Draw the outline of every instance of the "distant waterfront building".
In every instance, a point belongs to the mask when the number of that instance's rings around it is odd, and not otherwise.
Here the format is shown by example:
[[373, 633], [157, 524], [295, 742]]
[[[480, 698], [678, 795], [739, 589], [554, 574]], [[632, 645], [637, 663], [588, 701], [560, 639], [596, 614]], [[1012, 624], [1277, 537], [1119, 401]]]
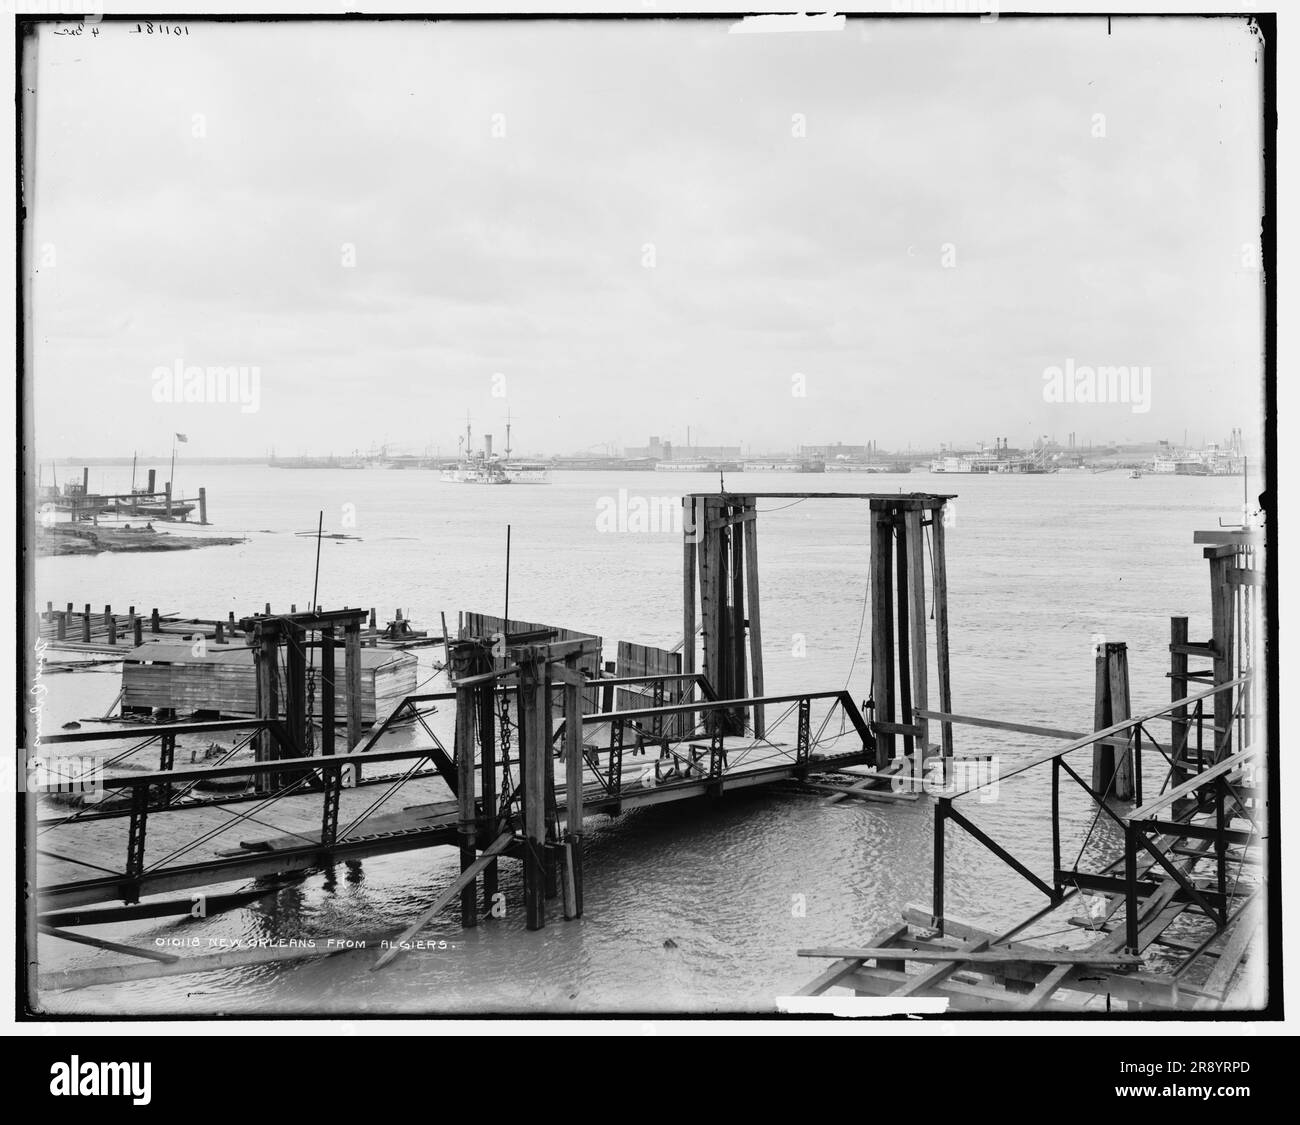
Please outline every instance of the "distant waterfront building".
[[732, 461], [739, 460], [741, 456], [741, 446], [711, 446], [691, 445], [687, 447], [674, 447], [671, 442], [661, 441], [660, 437], [651, 435], [647, 447], [624, 447], [624, 456], [629, 459], [649, 459], [665, 461], [695, 459], [728, 460]]
[[838, 442], [833, 444], [811, 445], [799, 445], [797, 454], [802, 458], [820, 458], [830, 462], [837, 460], [868, 460], [874, 455], [870, 445], [852, 445]]

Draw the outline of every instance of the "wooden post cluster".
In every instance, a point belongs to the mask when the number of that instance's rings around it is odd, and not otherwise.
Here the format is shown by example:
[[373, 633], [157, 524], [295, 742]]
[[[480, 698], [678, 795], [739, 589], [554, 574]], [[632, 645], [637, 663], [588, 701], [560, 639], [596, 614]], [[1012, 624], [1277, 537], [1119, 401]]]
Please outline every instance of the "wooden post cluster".
[[[1212, 639], [1206, 646], [1200, 646], [1212, 660], [1213, 684], [1222, 685], [1253, 669], [1265, 626], [1261, 606], [1265, 576], [1258, 564], [1257, 552], [1264, 546], [1263, 530], [1249, 527], [1239, 529], [1220, 529], [1194, 532], [1194, 542], [1205, 545], [1203, 554], [1209, 565]], [[1243, 691], [1221, 691], [1214, 696], [1213, 760], [1218, 761], [1234, 752], [1234, 725], [1239, 751], [1254, 740], [1253, 726], [1256, 720], [1258, 684], [1253, 682]]]
[[[869, 498], [869, 533], [874, 709], [872, 726], [875, 733], [876, 768], [884, 769], [897, 754], [896, 736], [902, 736], [904, 755], [914, 754], [918, 771], [929, 748], [929, 724], [923, 712], [929, 709], [930, 674], [926, 596], [926, 533], [929, 529], [935, 639], [935, 664], [939, 710], [951, 713], [945, 530], [946, 499], [935, 495], [900, 495], [896, 497], [880, 496]], [[951, 723], [943, 722], [940, 747], [945, 758], [953, 755]]]
[[[683, 595], [684, 671], [696, 672], [694, 636], [697, 628], [696, 577], [698, 573], [699, 617], [703, 635], [703, 672], [721, 700], [742, 698], [762, 694], [764, 681], [759, 602], [755, 496], [724, 493], [688, 496], [683, 498], [684, 561], [683, 566]], [[745, 708], [711, 712], [706, 718], [706, 732], [719, 727], [722, 734], [742, 734], [747, 720]], [[755, 736], [765, 737], [765, 716], [762, 707], [754, 709], [753, 724]]]
[[[238, 623], [256, 651], [258, 717], [281, 723], [292, 756], [309, 757], [311, 748], [306, 681], [308, 649], [314, 635], [319, 635], [321, 755], [333, 755], [336, 750], [336, 709], [337, 687], [336, 661], [337, 629], [342, 626], [344, 637], [344, 675], [347, 709], [347, 753], [361, 741], [361, 661], [360, 628], [365, 618], [365, 610], [341, 610], [245, 618]], [[258, 736], [255, 751], [255, 761], [269, 761], [282, 756], [269, 732]], [[277, 670], [283, 645], [285, 670], [283, 700]], [[271, 775], [259, 774], [259, 789], [270, 785]], [[360, 765], [352, 763], [353, 781], [360, 781]], [[282, 784], [292, 779], [283, 775], [277, 780]]]

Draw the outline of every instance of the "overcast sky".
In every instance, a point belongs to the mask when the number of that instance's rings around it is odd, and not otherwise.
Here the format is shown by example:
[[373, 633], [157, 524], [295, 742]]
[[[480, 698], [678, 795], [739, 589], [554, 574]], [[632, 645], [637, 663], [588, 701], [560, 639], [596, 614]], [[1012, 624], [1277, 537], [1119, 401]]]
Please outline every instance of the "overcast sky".
[[[896, 448], [1080, 433], [1081, 440], [1210, 437], [1260, 424], [1262, 278], [1244, 250], [1257, 244], [1261, 201], [1258, 42], [1237, 20], [1106, 19], [958, 20], [851, 21], [842, 33], [738, 35], [711, 21], [236, 24], [188, 22], [189, 36], [135, 35], [106, 22], [97, 37], [40, 35], [36, 66], [33, 319], [37, 448], [43, 456], [165, 454], [174, 430], [189, 434], [189, 456], [344, 452], [376, 442], [453, 452], [468, 410], [478, 433], [501, 432], [509, 408], [517, 450], [565, 452], [662, 438], [773, 449], [834, 440]], [[1043, 370], [1065, 364], [1150, 366], [1151, 406], [1045, 403]], [[155, 402], [155, 368], [177, 365], [258, 368], [258, 406]]]

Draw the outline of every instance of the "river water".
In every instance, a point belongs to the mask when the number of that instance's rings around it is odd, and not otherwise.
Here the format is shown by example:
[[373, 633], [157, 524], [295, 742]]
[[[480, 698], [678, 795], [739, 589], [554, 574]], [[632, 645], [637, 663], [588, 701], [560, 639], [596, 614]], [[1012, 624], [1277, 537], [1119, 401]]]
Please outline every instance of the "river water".
[[[606, 1012], [763, 1012], [825, 966], [794, 955], [798, 947], [862, 942], [930, 893], [930, 804], [823, 803], [816, 797], [773, 788], [588, 820], [584, 920], [564, 923], [555, 904], [544, 932], [525, 932], [519, 864], [501, 864], [507, 914], [464, 934], [450, 909], [422, 935], [447, 947], [412, 951], [378, 974], [371, 953], [47, 994], [46, 1011], [201, 1015]], [[212, 534], [247, 534], [243, 545], [177, 553], [40, 559], [36, 602], [112, 604], [210, 617], [308, 605], [314, 574], [316, 525], [357, 537], [322, 544], [319, 604], [376, 607], [385, 621], [396, 607], [432, 633], [461, 609], [500, 613], [504, 605], [506, 526], [511, 525], [510, 615], [600, 634], [610, 660], [619, 638], [669, 648], [681, 637], [681, 537], [668, 519], [646, 530], [620, 530], [642, 500], [717, 489], [716, 475], [558, 472], [549, 486], [476, 487], [442, 483], [434, 473], [189, 465], [179, 474], [182, 493], [207, 486]], [[1127, 641], [1134, 711], [1167, 703], [1169, 616], [1187, 615], [1193, 640], [1209, 636], [1209, 574], [1191, 532], [1241, 517], [1241, 480], [1112, 473], [1032, 477], [731, 475], [726, 484], [734, 491], [915, 490], [958, 494], [947, 541], [954, 711], [1082, 730], [1092, 728], [1094, 639]], [[870, 690], [870, 623], [863, 627], [868, 535], [865, 500], [760, 500], [758, 534], [767, 689], [770, 693], [848, 688], [861, 700]], [[211, 918], [102, 927], [100, 936], [141, 944], [170, 939], [337, 939], [398, 929], [455, 876], [459, 858], [446, 848], [377, 858], [308, 877], [249, 908]], [[974, 923], [1009, 923], [1043, 904], [1037, 892], [972, 840], [949, 830], [947, 912]], [[968, 815], [1040, 873], [1050, 866], [1047, 771], [1037, 769], [999, 787], [994, 800], [969, 799]], [[120, 686], [112, 668], [49, 677], [44, 727], [103, 712]], [[957, 727], [957, 753], [995, 753], [1005, 765], [1048, 747], [1042, 739]], [[42, 970], [105, 963], [109, 955], [44, 942]], [[1083, 801], [1065, 803], [1067, 861], [1083, 842], [1094, 817]], [[91, 490], [122, 491], [129, 469], [92, 469]], [[1101, 826], [1088, 847], [1108, 842]]]

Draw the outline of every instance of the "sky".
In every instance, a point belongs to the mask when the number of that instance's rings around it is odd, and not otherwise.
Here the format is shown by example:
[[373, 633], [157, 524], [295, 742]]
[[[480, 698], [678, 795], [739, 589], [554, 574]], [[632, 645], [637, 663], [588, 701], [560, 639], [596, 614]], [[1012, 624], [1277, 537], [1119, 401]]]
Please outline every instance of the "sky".
[[[727, 20], [187, 23], [188, 35], [148, 35], [105, 21], [98, 36], [41, 34], [30, 44], [24, 84], [34, 88], [34, 146], [26, 156], [30, 387], [39, 456], [164, 455], [182, 431], [191, 457], [344, 453], [373, 446], [454, 453], [469, 414], [476, 434], [502, 434], [508, 410], [517, 452], [602, 452], [661, 438], [772, 451], [837, 441], [900, 449], [1078, 434], [1080, 441], [1216, 440], [1241, 425], [1251, 441], [1261, 425], [1263, 300], [1257, 254], [1262, 197], [1259, 40], [1241, 19], [1099, 19], [851, 20], [841, 32], [731, 35]], [[1044, 372], [1064, 365], [1149, 368], [1149, 403], [1046, 401]], [[246, 368], [235, 395], [196, 385], [207, 401], [166, 401], [185, 386], [158, 370]]]

